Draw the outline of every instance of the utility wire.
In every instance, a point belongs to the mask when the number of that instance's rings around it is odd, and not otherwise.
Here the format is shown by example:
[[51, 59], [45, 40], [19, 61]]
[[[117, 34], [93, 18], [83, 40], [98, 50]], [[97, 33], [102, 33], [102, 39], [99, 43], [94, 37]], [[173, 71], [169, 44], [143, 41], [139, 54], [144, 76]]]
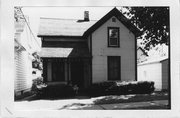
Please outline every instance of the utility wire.
[[26, 23], [34, 39], [37, 43], [40, 48], [40, 45], [36, 38], [35, 38], [34, 34], [31, 29], [28, 22], [27, 21], [24, 15], [22, 10], [20, 9], [22, 8], [19, 8]]

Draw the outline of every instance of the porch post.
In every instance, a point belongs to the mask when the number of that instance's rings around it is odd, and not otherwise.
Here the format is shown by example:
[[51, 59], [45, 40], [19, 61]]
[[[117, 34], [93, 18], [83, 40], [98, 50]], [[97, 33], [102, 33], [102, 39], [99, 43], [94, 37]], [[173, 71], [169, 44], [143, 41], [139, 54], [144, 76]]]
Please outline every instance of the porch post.
[[47, 80], [48, 82], [52, 81], [52, 62], [50, 61], [48, 61], [47, 68]]

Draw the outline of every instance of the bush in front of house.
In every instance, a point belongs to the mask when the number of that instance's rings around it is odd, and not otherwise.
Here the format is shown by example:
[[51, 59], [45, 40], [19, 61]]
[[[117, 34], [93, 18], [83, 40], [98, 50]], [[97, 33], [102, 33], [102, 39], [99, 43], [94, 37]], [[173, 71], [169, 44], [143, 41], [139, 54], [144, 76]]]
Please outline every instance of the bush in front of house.
[[59, 84], [53, 85], [46, 85], [48, 86], [44, 89], [42, 97], [43, 96], [44, 97], [53, 98], [57, 98], [58, 97], [63, 98], [75, 96], [75, 90], [72, 88], [74, 87], [63, 83]]
[[152, 81], [133, 81], [129, 82], [117, 82], [117, 85], [115, 86], [111, 86], [109, 89], [108, 87], [108, 91], [111, 93], [124, 94], [148, 94], [153, 92], [155, 88], [154, 87], [154, 82]]
[[31, 91], [35, 93], [35, 94], [39, 96], [42, 95], [44, 90], [47, 86], [44, 82], [43, 84], [43, 77], [36, 77], [38, 78], [34, 79], [32, 84]]
[[108, 81], [106, 82], [96, 83], [92, 85], [88, 91], [87, 92], [92, 96], [109, 95], [118, 95], [135, 94], [148, 94], [154, 91], [155, 87], [154, 89], [154, 82], [150, 81], [138, 81], [140, 82], [136, 81], [127, 82], [113, 81]]
[[138, 81], [136, 88], [134, 89], [136, 93], [141, 93], [139, 94], [144, 93], [151, 93], [155, 90], [154, 83], [153, 81], [140, 81], [139, 83]]
[[101, 82], [92, 84], [90, 88], [86, 90], [89, 95], [94, 96], [104, 95], [108, 94], [108, 89], [113, 86], [116, 86], [116, 82], [114, 81], [104, 81], [106, 82]]

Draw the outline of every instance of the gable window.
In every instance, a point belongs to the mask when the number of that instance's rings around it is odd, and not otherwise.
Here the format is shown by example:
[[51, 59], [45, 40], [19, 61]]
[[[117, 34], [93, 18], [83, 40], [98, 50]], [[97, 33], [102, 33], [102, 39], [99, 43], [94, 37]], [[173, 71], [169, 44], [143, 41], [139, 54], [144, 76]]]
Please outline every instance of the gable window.
[[117, 27], [108, 27], [108, 47], [119, 47], [119, 28]]

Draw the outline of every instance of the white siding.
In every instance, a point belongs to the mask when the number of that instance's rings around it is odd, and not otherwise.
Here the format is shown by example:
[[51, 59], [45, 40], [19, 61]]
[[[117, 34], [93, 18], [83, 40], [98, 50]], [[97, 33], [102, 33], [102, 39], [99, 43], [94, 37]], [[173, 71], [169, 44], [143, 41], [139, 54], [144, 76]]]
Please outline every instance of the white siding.
[[162, 88], [162, 76], [161, 63], [157, 62], [158, 63], [151, 63], [142, 65], [138, 65], [138, 81], [154, 81], [155, 83], [155, 89], [157, 90], [161, 90]]
[[15, 51], [15, 83], [14, 81], [15, 88], [15, 92], [18, 92], [26, 90], [31, 88], [32, 84], [32, 63], [28, 56], [28, 53], [25, 51]]
[[[31, 33], [29, 28], [27, 26], [26, 22], [22, 20], [23, 21], [18, 22], [15, 22], [15, 33], [14, 37], [15, 41], [15, 60], [14, 58], [15, 64], [15, 76], [14, 87], [15, 95], [19, 95], [19, 93], [26, 91], [30, 89], [32, 85], [32, 78], [33, 80], [32, 71], [32, 53], [40, 49], [40, 40], [38, 41], [34, 39]], [[19, 48], [20, 46], [21, 48], [21, 49]]]
[[[116, 22], [112, 22], [112, 21], [110, 18], [109, 20], [102, 25], [102, 26], [92, 33], [92, 57], [93, 55], [92, 64], [93, 83], [95, 82], [106, 81], [108, 80], [107, 69], [107, 56], [121, 56], [121, 79], [122, 81], [135, 80], [135, 38], [134, 34], [130, 32], [130, 30], [126, 28], [123, 24], [116, 19]], [[108, 41], [107, 27], [119, 27], [120, 43], [120, 47], [118, 48], [113, 48], [108, 47], [108, 44], [107, 39]]]

